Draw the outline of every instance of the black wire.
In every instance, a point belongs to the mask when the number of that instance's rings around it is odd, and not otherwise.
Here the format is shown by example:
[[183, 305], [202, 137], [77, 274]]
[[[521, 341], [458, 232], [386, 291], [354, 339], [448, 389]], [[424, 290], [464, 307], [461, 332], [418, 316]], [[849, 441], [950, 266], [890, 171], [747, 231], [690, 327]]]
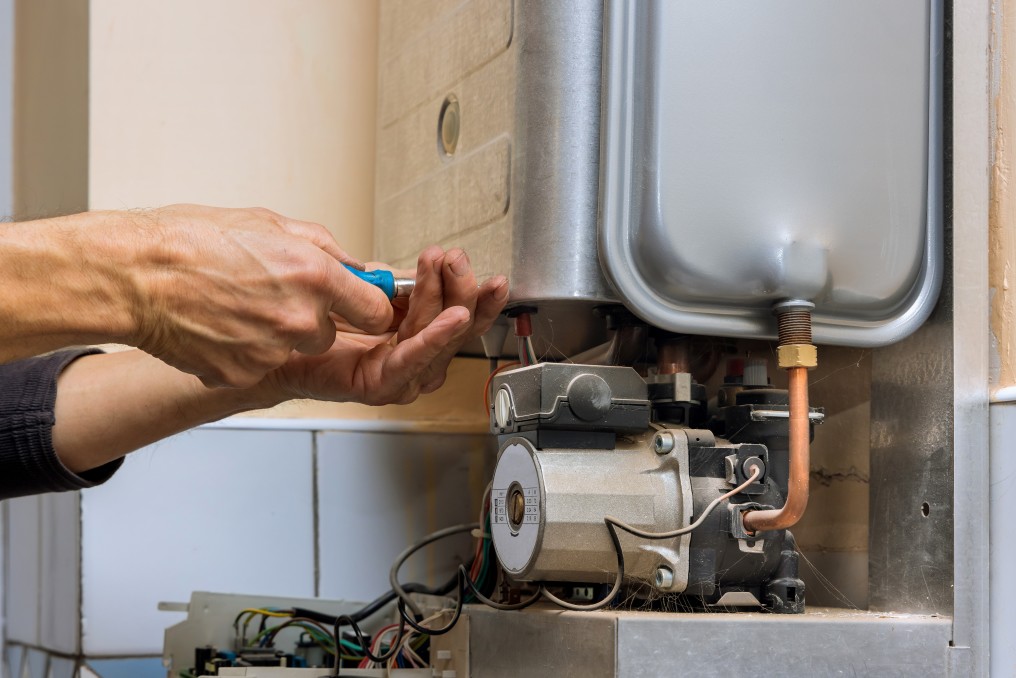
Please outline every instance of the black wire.
[[[343, 615], [333, 619], [333, 627], [336, 640], [337, 655], [341, 654], [339, 650], [340, 626], [347, 625], [353, 629], [357, 640], [366, 658], [376, 663], [382, 664], [386, 662], [401, 650], [401, 642], [405, 629], [405, 619], [400, 619], [396, 636], [389, 646], [389, 650], [381, 655], [375, 656], [371, 650], [370, 643], [365, 640], [365, 636], [356, 621], [349, 615]], [[338, 655], [336, 659], [334, 677], [341, 676], [341, 659]]]
[[406, 624], [419, 633], [431, 636], [436, 636], [443, 635], [451, 631], [460, 618], [463, 607], [464, 592], [465, 586], [462, 582], [462, 577], [459, 575], [460, 583], [454, 614], [452, 618], [446, 626], [436, 629], [425, 627], [417, 623], [407, 611], [405, 599], [399, 597], [398, 608], [401, 617], [400, 622]]
[[469, 578], [465, 570], [464, 566], [460, 566], [460, 573], [473, 596], [480, 602], [485, 605], [494, 609], [501, 610], [521, 610], [535, 603], [541, 597], [541, 593], [538, 589], [535, 594], [528, 599], [515, 603], [499, 603], [492, 600], [483, 595], [478, 588]]
[[[360, 622], [374, 615], [398, 597], [394, 590], [389, 590], [360, 609], [347, 615], [356, 622]], [[442, 584], [435, 587], [430, 587], [421, 583], [408, 583], [403, 585], [404, 590], [410, 593], [418, 593], [428, 595], [445, 596], [456, 587], [458, 582], [458, 573], [456, 572], [451, 578]], [[293, 616], [305, 617], [326, 624], [333, 624], [336, 618], [334, 614], [326, 614], [318, 611], [296, 607], [293, 611]]]

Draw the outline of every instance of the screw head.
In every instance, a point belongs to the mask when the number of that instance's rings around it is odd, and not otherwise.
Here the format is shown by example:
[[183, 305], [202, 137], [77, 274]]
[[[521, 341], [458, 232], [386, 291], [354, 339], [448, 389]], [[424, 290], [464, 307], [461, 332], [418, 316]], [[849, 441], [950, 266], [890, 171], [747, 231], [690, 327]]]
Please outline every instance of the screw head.
[[669, 432], [664, 431], [656, 433], [653, 443], [653, 450], [659, 455], [664, 455], [669, 453], [675, 448], [675, 440], [673, 435]]
[[673, 586], [674, 580], [674, 573], [668, 566], [659, 566], [655, 573], [654, 584], [657, 589], [669, 589]]

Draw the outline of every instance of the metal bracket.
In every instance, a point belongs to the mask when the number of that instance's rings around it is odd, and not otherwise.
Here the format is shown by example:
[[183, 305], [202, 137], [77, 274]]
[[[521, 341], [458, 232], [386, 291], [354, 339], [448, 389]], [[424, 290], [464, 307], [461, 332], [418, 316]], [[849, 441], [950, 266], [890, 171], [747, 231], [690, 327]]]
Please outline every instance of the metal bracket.
[[753, 502], [734, 504], [728, 504], [728, 510], [730, 517], [730, 530], [732, 537], [738, 540], [739, 549], [746, 553], [758, 553], [762, 552], [764, 540], [757, 535], [749, 533], [744, 527], [743, 520], [743, 513], [749, 510], [768, 510], [774, 507]]
[[[751, 420], [761, 422], [782, 419], [789, 419], [790, 414], [788, 410], [763, 409], [751, 409]], [[824, 422], [825, 416], [824, 412], [812, 410], [808, 416], [811, 423], [820, 424]]]

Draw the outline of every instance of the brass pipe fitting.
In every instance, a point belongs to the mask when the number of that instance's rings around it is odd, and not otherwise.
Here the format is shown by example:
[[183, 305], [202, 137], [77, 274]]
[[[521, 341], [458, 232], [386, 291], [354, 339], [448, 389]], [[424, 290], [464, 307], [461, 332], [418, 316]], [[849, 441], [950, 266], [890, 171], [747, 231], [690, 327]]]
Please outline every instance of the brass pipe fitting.
[[789, 477], [787, 498], [783, 507], [779, 509], [749, 511], [742, 514], [744, 528], [750, 533], [790, 528], [798, 522], [806, 510], [810, 492], [810, 434], [808, 382], [808, 370], [817, 366], [817, 349], [812, 343], [811, 310], [815, 306], [807, 301], [790, 300], [777, 305], [774, 309], [778, 317], [779, 336], [778, 357], [780, 367], [788, 370], [789, 387]]

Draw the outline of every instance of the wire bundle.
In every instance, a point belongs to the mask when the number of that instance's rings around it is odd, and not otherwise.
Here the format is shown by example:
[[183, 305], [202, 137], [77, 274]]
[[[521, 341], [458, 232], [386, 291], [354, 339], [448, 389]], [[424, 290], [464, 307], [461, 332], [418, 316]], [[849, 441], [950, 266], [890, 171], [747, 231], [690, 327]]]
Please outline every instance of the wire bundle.
[[[255, 617], [261, 616], [259, 627], [251, 642], [260, 647], [272, 648], [278, 633], [287, 628], [296, 628], [335, 657], [335, 677], [340, 676], [343, 661], [356, 663], [359, 668], [426, 668], [427, 663], [421, 653], [431, 637], [448, 633], [458, 622], [465, 602], [471, 599], [498, 610], [521, 610], [543, 598], [565, 609], [581, 611], [598, 610], [610, 605], [620, 592], [625, 574], [624, 556], [617, 529], [645, 539], [668, 539], [687, 534], [699, 528], [720, 503], [743, 491], [760, 477], [760, 469], [753, 467], [750, 477], [744, 482], [711, 501], [696, 520], [686, 527], [663, 533], [646, 532], [609, 516], [603, 518], [618, 559], [614, 585], [602, 600], [588, 604], [577, 604], [561, 599], [542, 586], [528, 598], [512, 603], [494, 601], [483, 592], [491, 586], [490, 577], [497, 569], [491, 565], [490, 500], [490, 484], [485, 490], [480, 522], [452, 526], [430, 534], [406, 549], [395, 559], [389, 574], [392, 589], [357, 612], [336, 617], [301, 608], [283, 609], [248, 608], [240, 612], [234, 621], [240, 647], [246, 646], [247, 630]], [[466, 532], [474, 533], [478, 538], [475, 553], [468, 570], [464, 564], [458, 567], [454, 578], [441, 587], [429, 588], [419, 584], [400, 584], [398, 575], [404, 563], [422, 548], [441, 539]], [[398, 622], [383, 627], [370, 639], [358, 624], [393, 600], [397, 600]], [[419, 606], [409, 596], [415, 592], [442, 595], [449, 594], [453, 588], [457, 593], [454, 607], [441, 610], [425, 618]], [[443, 627], [426, 626], [451, 613], [451, 618]], [[354, 634], [347, 639], [340, 631], [343, 626], [349, 626]], [[269, 627], [267, 620], [274, 618], [285, 619], [280, 623]], [[184, 678], [192, 678], [188, 672], [180, 672]]]
[[532, 341], [532, 323], [530, 313], [524, 312], [518, 314], [515, 318], [515, 331], [518, 346], [519, 360], [523, 366], [528, 366], [536, 364], [539, 362], [536, 356]]

